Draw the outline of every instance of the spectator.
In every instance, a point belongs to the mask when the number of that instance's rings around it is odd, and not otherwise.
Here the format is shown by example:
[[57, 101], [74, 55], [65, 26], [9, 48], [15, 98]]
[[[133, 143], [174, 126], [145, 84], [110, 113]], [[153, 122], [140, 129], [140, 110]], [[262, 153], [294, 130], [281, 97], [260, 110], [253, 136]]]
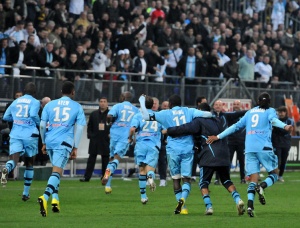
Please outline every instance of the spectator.
[[34, 37], [34, 46], [36, 47], [40, 47], [40, 40], [34, 27], [32, 22], [28, 22], [26, 25], [26, 29], [24, 31], [23, 29], [24, 36], [24, 40], [27, 41], [28, 41], [28, 37], [31, 35], [35, 36]]
[[69, 17], [73, 19], [72, 20], [71, 22], [75, 22], [80, 16], [81, 12], [85, 11], [84, 10], [84, 0], [70, 0], [69, 7]]
[[262, 82], [258, 84], [263, 88], [270, 88], [271, 86], [270, 81], [271, 83], [272, 73], [272, 68], [270, 64], [269, 66], [270, 58], [269, 56], [264, 56], [263, 59], [263, 61], [259, 62], [255, 65], [255, 77], [258, 82]]
[[61, 38], [60, 36], [62, 32], [62, 27], [60, 25], [56, 25], [54, 28], [53, 32], [50, 33], [48, 37], [49, 41], [49, 42], [53, 43], [55, 49], [58, 49], [62, 44]]
[[273, 30], [276, 31], [281, 26], [279, 25], [284, 25], [285, 15], [285, 5], [286, 3], [281, 0], [278, 0], [273, 3], [272, 15], [271, 16], [273, 26]]
[[293, 53], [294, 46], [295, 46], [294, 42], [294, 38], [292, 33], [292, 29], [291, 28], [287, 28], [287, 29], [285, 33], [281, 39], [282, 49], [285, 50], [289, 53]]
[[[249, 48], [246, 52], [246, 55], [243, 57], [238, 61], [239, 67], [238, 75], [241, 80], [254, 80], [254, 68], [255, 64], [253, 55], [253, 51], [250, 49]], [[248, 87], [252, 87], [252, 83], [250, 82], [245, 82], [245, 85]]]
[[165, 17], [165, 13], [162, 9], [162, 2], [159, 0], [157, 1], [156, 2], [156, 6], [154, 11], [153, 9], [153, 12], [151, 14], [151, 23], [158, 19], [158, 18], [165, 19], [166, 15]]
[[12, 27], [6, 31], [5, 32], [10, 38], [9, 43], [9, 47], [11, 47], [15, 46], [13, 41], [16, 41], [18, 44], [21, 40], [25, 40], [25, 36], [23, 32], [24, 26], [25, 25], [24, 21], [18, 21], [15, 26]]
[[223, 69], [223, 73], [225, 78], [228, 80], [231, 78], [238, 80], [239, 65], [238, 65], [237, 61], [237, 57], [235, 52], [232, 52], [231, 55], [231, 60], [225, 63]]

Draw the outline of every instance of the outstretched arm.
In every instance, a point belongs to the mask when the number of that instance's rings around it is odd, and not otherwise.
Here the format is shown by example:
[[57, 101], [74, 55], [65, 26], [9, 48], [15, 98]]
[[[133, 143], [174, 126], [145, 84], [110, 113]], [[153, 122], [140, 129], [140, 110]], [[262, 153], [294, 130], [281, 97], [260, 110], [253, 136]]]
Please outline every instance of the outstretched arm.
[[199, 132], [201, 126], [198, 123], [197, 119], [194, 119], [193, 121], [186, 124], [184, 124], [180, 126], [171, 127], [167, 129], [167, 134], [172, 137], [176, 137], [189, 135], [196, 134], [198, 132]]

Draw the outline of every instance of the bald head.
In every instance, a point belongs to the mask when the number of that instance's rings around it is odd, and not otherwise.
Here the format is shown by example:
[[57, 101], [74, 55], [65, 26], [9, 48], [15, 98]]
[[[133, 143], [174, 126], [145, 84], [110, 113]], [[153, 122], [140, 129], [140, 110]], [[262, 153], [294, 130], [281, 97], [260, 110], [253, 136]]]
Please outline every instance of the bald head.
[[240, 111], [241, 109], [241, 101], [239, 100], [235, 100], [233, 103], [233, 111]]
[[216, 102], [215, 100], [213, 107], [214, 111], [218, 113], [222, 111], [223, 107], [223, 102], [221, 100], [217, 100]]
[[169, 109], [169, 102], [167, 101], [163, 101], [161, 105], [161, 110], [164, 110]]
[[122, 93], [120, 97], [120, 101], [123, 102], [123, 101], [127, 101], [131, 102], [132, 98], [132, 93], [128, 91], [126, 91]]
[[43, 108], [47, 103], [51, 101], [51, 98], [47, 97], [44, 97], [41, 101], [41, 107]]

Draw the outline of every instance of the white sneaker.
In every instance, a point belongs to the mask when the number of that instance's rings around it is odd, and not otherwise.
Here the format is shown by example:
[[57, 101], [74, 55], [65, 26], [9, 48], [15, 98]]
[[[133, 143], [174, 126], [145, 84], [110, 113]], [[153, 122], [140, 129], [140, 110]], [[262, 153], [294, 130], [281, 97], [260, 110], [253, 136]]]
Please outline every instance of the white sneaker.
[[236, 206], [238, 213], [238, 215], [243, 215], [245, 211], [244, 204], [245, 203], [241, 200], [239, 200], [238, 204]]
[[3, 187], [6, 187], [7, 181], [7, 176], [8, 172], [7, 168], [3, 168], [2, 170], [1, 179], [1, 183]]
[[148, 202], [148, 198], [147, 197], [145, 198], [141, 198], [141, 200], [142, 204], [146, 204]]
[[165, 187], [167, 184], [166, 180], [162, 180], [164, 179], [160, 180], [160, 182], [159, 186], [161, 187]]
[[206, 208], [205, 215], [212, 215], [213, 213], [213, 208], [211, 207], [207, 209]]
[[149, 177], [148, 180], [150, 188], [151, 191], [154, 192], [156, 188], [156, 185], [152, 177]]

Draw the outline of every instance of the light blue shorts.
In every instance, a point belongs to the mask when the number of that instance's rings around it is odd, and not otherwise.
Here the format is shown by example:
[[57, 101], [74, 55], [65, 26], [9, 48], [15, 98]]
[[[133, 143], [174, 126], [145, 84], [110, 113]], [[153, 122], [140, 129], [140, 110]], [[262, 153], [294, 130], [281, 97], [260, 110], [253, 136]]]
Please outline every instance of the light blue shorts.
[[52, 166], [55, 166], [64, 169], [67, 164], [68, 161], [70, 156], [70, 152], [68, 150], [64, 149], [47, 149], [47, 153], [49, 156], [50, 160], [52, 164]]
[[113, 155], [117, 155], [116, 154], [120, 156], [121, 158], [124, 157], [127, 152], [127, 151], [129, 147], [129, 143], [127, 142], [122, 142], [114, 141], [110, 140], [110, 156], [111, 158], [115, 156]]
[[179, 179], [183, 177], [191, 177], [192, 171], [193, 159], [194, 155], [193, 153], [183, 154], [177, 154], [169, 153], [171, 154], [167, 154], [168, 165], [169, 167], [170, 173], [173, 179]]
[[31, 137], [28, 139], [20, 139], [10, 138], [10, 147], [9, 145], [10, 155], [17, 153], [20, 153], [20, 156], [24, 155], [26, 157], [31, 157], [35, 156], [38, 152], [38, 137]]
[[256, 173], [260, 173], [260, 165], [264, 166], [267, 172], [270, 172], [278, 168], [278, 159], [276, 155], [275, 155], [273, 151], [269, 151], [271, 152], [249, 152], [245, 154], [245, 162], [247, 175], [255, 174]]
[[140, 164], [144, 163], [154, 168], [156, 168], [158, 160], [159, 155], [159, 151], [157, 147], [153, 146], [152, 147], [147, 145], [143, 142], [141, 143], [137, 143], [134, 150], [135, 162], [138, 165], [142, 165]]

